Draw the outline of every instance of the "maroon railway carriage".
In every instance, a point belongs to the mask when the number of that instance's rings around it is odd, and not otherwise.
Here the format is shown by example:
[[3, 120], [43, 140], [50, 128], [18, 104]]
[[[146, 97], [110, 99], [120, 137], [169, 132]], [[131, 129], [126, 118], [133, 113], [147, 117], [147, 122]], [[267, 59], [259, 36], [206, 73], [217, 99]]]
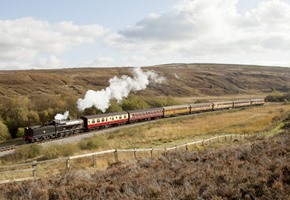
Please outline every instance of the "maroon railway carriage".
[[163, 108], [150, 108], [152, 109], [148, 109], [138, 110], [128, 111], [129, 115], [129, 123], [132, 122], [140, 121], [145, 120], [155, 119], [163, 117], [164, 113], [163, 112]]
[[116, 113], [111, 113], [95, 115], [83, 116], [81, 118], [84, 122], [84, 128], [88, 130], [97, 129], [124, 124], [128, 122], [128, 113], [126, 112], [118, 112]]

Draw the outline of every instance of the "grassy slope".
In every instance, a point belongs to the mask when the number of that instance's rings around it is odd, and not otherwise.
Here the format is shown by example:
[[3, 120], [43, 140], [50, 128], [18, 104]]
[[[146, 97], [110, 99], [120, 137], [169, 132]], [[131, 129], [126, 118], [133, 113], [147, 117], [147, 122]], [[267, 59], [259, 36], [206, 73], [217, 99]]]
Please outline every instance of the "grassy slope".
[[[180, 119], [171, 119], [151, 124], [136, 128], [126, 129], [107, 135], [101, 135], [91, 141], [102, 141], [102, 143], [96, 143], [91, 150], [79, 151], [80, 144], [63, 147], [66, 155], [113, 148], [131, 148], [159, 146], [159, 147], [170, 146], [203, 137], [228, 132], [233, 133], [256, 132], [268, 130], [274, 127], [281, 119], [285, 117], [290, 110], [289, 106], [274, 105], [272, 106], [260, 107], [249, 109], [243, 109], [239, 112], [231, 111], [213, 114], [211, 113], [196, 117], [191, 117]], [[233, 99], [242, 97], [251, 98], [257, 96], [263, 96], [268, 92], [275, 90], [289, 90], [290, 72], [288, 68], [255, 67], [251, 66], [239, 66], [234, 67], [227, 65], [190, 65], [178, 64], [176, 65], [167, 65], [149, 68], [153, 69], [167, 78], [167, 82], [161, 85], [156, 85], [150, 86], [146, 91], [142, 91], [137, 95], [155, 95], [159, 96], [168, 95], [181, 98], [186, 101], [190, 102], [194, 99]], [[114, 75], [119, 76], [131, 73], [125, 68], [117, 68], [113, 69], [86, 69], [26, 71], [6, 72], [0, 72], [0, 101], [11, 97], [37, 95], [42, 94], [59, 95], [67, 93], [71, 93], [80, 97], [85, 93], [87, 89], [100, 89], [106, 87], [110, 78]], [[88, 146], [88, 141], [82, 141], [82, 146]], [[50, 152], [54, 147], [43, 152]], [[12, 79], [16, 76], [20, 78]]]
[[[246, 94], [255, 95], [276, 90], [285, 91], [290, 90], [290, 68], [247, 66], [224, 65], [204, 64], [169, 64], [159, 66], [146, 68], [146, 70], [151, 69], [166, 77], [167, 81], [163, 84], [150, 86], [147, 90], [140, 92], [139, 95], [149, 95], [182, 97], [195, 96], [210, 96], [231, 95]], [[108, 80], [114, 76], [131, 75], [129, 68], [86, 68], [84, 69], [39, 70], [15, 71], [0, 71], [0, 102], [10, 97], [23, 96], [30, 96], [43, 94], [58, 95], [70, 93], [81, 98], [89, 88], [96, 90], [104, 88], [108, 85]]]
[[100, 135], [96, 136], [95, 140], [104, 141], [104, 144], [99, 145], [99, 149], [129, 148], [152, 147], [169, 147], [177, 144], [181, 144], [203, 138], [206, 138], [215, 135], [220, 135], [230, 133], [236, 134], [249, 133], [255, 133], [269, 131], [279, 124], [290, 112], [290, 105], [268, 105], [262, 107], [246, 108], [239, 110], [232, 110], [217, 112], [204, 113], [199, 115], [195, 115], [179, 118], [173, 118], [159, 121], [141, 126], [130, 128], [126, 128], [104, 135]]
[[253, 142], [242, 146], [237, 144], [213, 151], [209, 149], [199, 152], [178, 152], [167, 154], [158, 158], [134, 160], [128, 163], [118, 163], [110, 166], [108, 170], [104, 171], [91, 171], [78, 170], [68, 171], [57, 177], [51, 180], [40, 180], [0, 185], [0, 199], [17, 199], [21, 196], [24, 199], [138, 199], [231, 199], [288, 199], [290, 196], [290, 177], [289, 154], [290, 139], [289, 130], [283, 134], [267, 140]]

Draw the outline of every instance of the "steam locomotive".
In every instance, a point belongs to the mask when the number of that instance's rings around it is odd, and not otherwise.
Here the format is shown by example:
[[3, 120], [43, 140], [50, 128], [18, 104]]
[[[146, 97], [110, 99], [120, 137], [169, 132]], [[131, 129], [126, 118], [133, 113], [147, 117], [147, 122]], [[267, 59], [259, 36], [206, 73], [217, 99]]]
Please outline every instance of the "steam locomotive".
[[187, 104], [183, 105], [171, 106], [138, 110], [126, 111], [114, 113], [110, 113], [95, 115], [83, 116], [79, 118], [81, 119], [63, 121], [55, 120], [45, 125], [40, 126], [26, 127], [25, 130], [25, 134], [24, 138], [27, 143], [33, 143], [39, 141], [56, 138], [69, 136], [74, 134], [79, 133], [116, 126], [142, 121], [149, 120], [153, 120], [159, 118], [164, 118], [203, 112], [225, 109], [230, 109], [243, 107], [264, 105], [264, 99], [252, 99], [246, 100], [228, 101], [207, 103]]

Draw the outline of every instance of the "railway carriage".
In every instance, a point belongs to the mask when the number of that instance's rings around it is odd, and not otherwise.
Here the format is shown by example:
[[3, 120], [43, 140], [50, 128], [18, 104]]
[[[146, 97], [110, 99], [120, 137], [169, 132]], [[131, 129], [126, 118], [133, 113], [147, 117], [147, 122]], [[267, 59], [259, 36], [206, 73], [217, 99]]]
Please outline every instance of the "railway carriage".
[[118, 112], [116, 113], [101, 114], [97, 115], [83, 116], [81, 118], [84, 122], [84, 126], [86, 130], [98, 129], [107, 127], [111, 126], [115, 126], [127, 123], [129, 117], [127, 112]]
[[190, 105], [178, 105], [176, 106], [169, 106], [163, 107], [164, 111], [164, 117], [176, 116], [179, 115], [190, 114]]
[[251, 100], [236, 100], [238, 101], [233, 101], [233, 107], [235, 108], [244, 107], [251, 106]]
[[139, 110], [128, 111], [129, 115], [129, 123], [139, 121], [155, 119], [163, 117], [163, 108], [153, 108], [149, 109], [145, 109]]
[[214, 110], [229, 109], [233, 108], [233, 101], [226, 101], [222, 102], [214, 102], [213, 104], [213, 108]]
[[254, 106], [264, 105], [265, 104], [265, 100], [263, 99], [251, 99], [251, 105]]
[[213, 109], [213, 103], [200, 103], [196, 104], [190, 104], [190, 110], [191, 112], [189, 113], [195, 113], [208, 111], [212, 111]]

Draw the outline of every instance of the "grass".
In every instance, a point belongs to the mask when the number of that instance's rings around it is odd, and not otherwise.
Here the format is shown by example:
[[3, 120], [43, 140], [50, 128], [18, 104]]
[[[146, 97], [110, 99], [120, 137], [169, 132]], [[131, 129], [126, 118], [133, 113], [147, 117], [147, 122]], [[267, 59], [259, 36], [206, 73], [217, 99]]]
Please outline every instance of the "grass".
[[[182, 199], [289, 199], [290, 195], [290, 176], [289, 155], [288, 155], [290, 143], [289, 126], [284, 132], [268, 140], [257, 141], [246, 144], [232, 143], [219, 149], [207, 148], [203, 150], [204, 147], [198, 146], [194, 152], [174, 151], [152, 159], [137, 159], [126, 162], [120, 162], [113, 164], [105, 171], [98, 171], [94, 169], [84, 170], [84, 163], [92, 164], [91, 160], [85, 159], [75, 160], [72, 164], [76, 170], [71, 170], [63, 172], [56, 177], [50, 177], [47, 179], [0, 185], [0, 199], [16, 199], [20, 198], [25, 199], [94, 199], [97, 197], [101, 199], [171, 199], [175, 197]], [[60, 166], [58, 162], [49, 169], [43, 169], [47, 176]]]
[[108, 141], [109, 148], [131, 148], [150, 147], [154, 146], [160, 147], [182, 143], [191, 140], [206, 138], [210, 136], [228, 133], [242, 134], [245, 133], [254, 133], [268, 131], [272, 129], [286, 117], [290, 111], [290, 105], [272, 105], [268, 106], [242, 109], [238, 111], [237, 110], [233, 110], [211, 113], [207, 113], [196, 116], [196, 115], [180, 118], [175, 118], [158, 121], [152, 124], [130, 128], [125, 128], [109, 134], [107, 135], [99, 135], [98, 138]]
[[[245, 108], [238, 110], [231, 110], [207, 113], [176, 118], [164, 119], [138, 126], [129, 128], [123, 128], [107, 134], [101, 134], [92, 138], [84, 139], [76, 143], [63, 145], [54, 145], [44, 148], [40, 148], [35, 145], [30, 145], [18, 150], [16, 154], [12, 154], [1, 159], [3, 165], [11, 164], [17, 162], [22, 162], [26, 159], [31, 159], [34, 155], [38, 160], [54, 159], [60, 157], [112, 149], [150, 148], [152, 147], [157, 148], [173, 147], [174, 146], [229, 133], [236, 134], [250, 133], [254, 134], [263, 132], [266, 137], [272, 136], [280, 132], [280, 129], [283, 125], [282, 121], [290, 114], [290, 105], [268, 105], [263, 107]], [[52, 174], [57, 174], [61, 171], [65, 170], [65, 161], [61, 161], [60, 163], [39, 165], [37, 174], [41, 177], [47, 177]], [[109, 154], [97, 157], [97, 168], [104, 169], [114, 163], [114, 154]], [[78, 160], [73, 160], [71, 164], [73, 168], [82, 169], [94, 166], [91, 157]], [[135, 155], [131, 152], [118, 154], [121, 161], [133, 159]], [[203, 150], [206, 146], [198, 145], [193, 145], [189, 147], [189, 151], [198, 151]], [[150, 158], [150, 152], [142, 153], [138, 152], [137, 157], [145, 156]], [[211, 148], [219, 148], [224, 144], [216, 143], [210, 144]], [[163, 152], [154, 152], [154, 157], [161, 155]], [[37, 153], [33, 155], [29, 150], [37, 149]], [[241, 143], [241, 140], [235, 140], [237, 142]]]

